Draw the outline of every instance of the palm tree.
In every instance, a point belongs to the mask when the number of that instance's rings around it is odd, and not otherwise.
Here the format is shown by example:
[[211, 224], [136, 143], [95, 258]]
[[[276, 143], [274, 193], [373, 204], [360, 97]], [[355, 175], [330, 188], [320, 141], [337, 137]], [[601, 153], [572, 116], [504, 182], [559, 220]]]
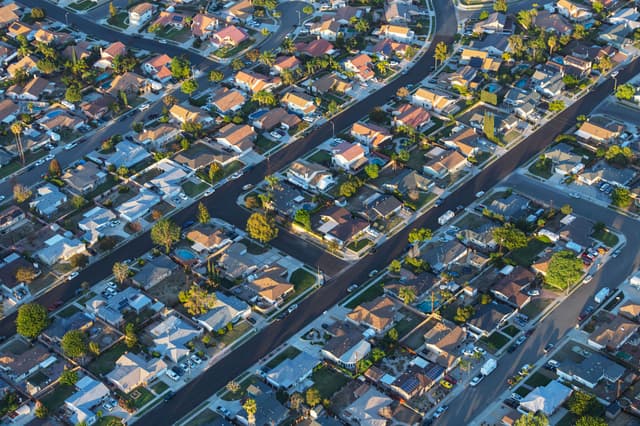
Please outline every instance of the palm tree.
[[281, 50], [285, 53], [291, 53], [295, 51], [295, 45], [292, 39], [288, 37], [285, 37], [281, 45]]
[[271, 67], [275, 62], [275, 54], [271, 51], [267, 50], [262, 52], [261, 51], [259, 58], [259, 62], [269, 67]]
[[415, 301], [416, 297], [414, 290], [410, 287], [406, 286], [404, 286], [399, 289], [399, 294], [398, 292], [399, 297], [403, 300], [404, 303], [408, 305]]
[[246, 400], [242, 406], [247, 413], [247, 420], [250, 426], [255, 424], [255, 415], [257, 411], [257, 405], [255, 400], [250, 398]]
[[21, 134], [24, 128], [24, 124], [20, 121], [17, 121], [12, 124], [10, 128], [16, 139], [16, 144], [21, 161], [24, 166], [25, 163], [25, 158], [21, 138]]
[[550, 55], [552, 55], [554, 50], [557, 46], [558, 40], [556, 36], [555, 35], [551, 35], [548, 39], [547, 42], [548, 48], [549, 46], [549, 51]]
[[440, 42], [436, 45], [434, 53], [434, 58], [436, 62], [436, 66], [438, 61], [439, 61], [441, 65], [443, 61], [447, 58], [448, 54], [448, 50], [447, 46], [444, 42]]
[[269, 176], [265, 176], [265, 180], [267, 183], [269, 187], [270, 191], [272, 191], [276, 188], [278, 187], [279, 179], [277, 176], [273, 175], [267, 175]]

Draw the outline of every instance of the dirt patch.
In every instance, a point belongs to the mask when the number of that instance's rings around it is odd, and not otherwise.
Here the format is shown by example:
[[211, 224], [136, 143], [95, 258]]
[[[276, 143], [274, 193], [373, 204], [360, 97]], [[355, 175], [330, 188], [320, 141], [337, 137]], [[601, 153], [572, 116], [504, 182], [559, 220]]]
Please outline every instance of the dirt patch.
[[159, 283], [148, 290], [149, 295], [158, 299], [167, 306], [173, 307], [179, 303], [178, 298], [178, 294], [179, 292], [188, 288], [188, 283], [186, 275], [183, 270], [177, 270], [172, 275], [166, 278]]

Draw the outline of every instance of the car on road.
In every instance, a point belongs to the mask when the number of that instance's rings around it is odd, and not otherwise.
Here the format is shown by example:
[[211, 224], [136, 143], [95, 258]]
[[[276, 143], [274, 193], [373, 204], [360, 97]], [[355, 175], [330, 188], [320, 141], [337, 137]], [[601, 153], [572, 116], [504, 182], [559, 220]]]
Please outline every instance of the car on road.
[[578, 317], [578, 322], [580, 323], [587, 319], [595, 309], [592, 305], [590, 305], [586, 307], [584, 311], [582, 311], [580, 315]]
[[485, 195], [485, 191], [480, 191], [475, 194], [476, 198], [479, 198]]
[[511, 344], [507, 350], [508, 353], [512, 353], [516, 351], [518, 347], [518, 345], [514, 344], [512, 344], [512, 346]]
[[619, 71], [617, 70], [611, 72], [611, 77], [614, 78], [615, 78], [619, 75]]
[[355, 284], [355, 283], [351, 285], [347, 288], [347, 292], [350, 293], [354, 291], [358, 288], [358, 284]]
[[144, 103], [140, 105], [139, 108], [140, 111], [144, 111], [148, 109], [149, 109], [150, 105], [150, 103]]
[[517, 400], [510, 398], [507, 399], [502, 402], [509, 407], [512, 408], [517, 409], [519, 405], [519, 403]]
[[380, 272], [376, 269], [374, 269], [370, 271], [369, 276], [371, 278], [377, 275]]
[[618, 250], [613, 251], [611, 255], [612, 258], [617, 258], [621, 252], [621, 249], [616, 249]]
[[435, 419], [441, 417], [448, 408], [448, 405], [442, 405], [433, 413], [432, 417]]
[[44, 164], [45, 164], [45, 159], [40, 159], [35, 162], [35, 166], [40, 166]]
[[68, 281], [70, 281], [76, 278], [79, 274], [79, 272], [75, 271], [71, 273], [68, 277]]
[[570, 192], [569, 195], [572, 198], [576, 199], [580, 199], [581, 197], [581, 195], [577, 192]]
[[521, 401], [523, 397], [520, 395], [514, 392], [515, 393], [512, 393], [510, 397], [514, 400], [519, 402]]
[[593, 279], [593, 275], [587, 274], [589, 275], [586, 275], [583, 281], [584, 283], [588, 283]]
[[55, 311], [58, 308], [63, 304], [63, 301], [61, 300], [59, 300], [55, 302], [48, 307], [48, 311], [51, 312]]
[[527, 337], [524, 335], [522, 335], [518, 337], [514, 343], [518, 346], [522, 345], [526, 340]]
[[67, 151], [71, 150], [76, 147], [77, 147], [78, 144], [75, 142], [71, 142], [73, 143], [69, 143], [64, 146], [64, 150], [68, 150]]
[[479, 374], [475, 376], [470, 380], [470, 386], [473, 387], [477, 386], [484, 378], [485, 376], [481, 374]]
[[240, 178], [243, 174], [243, 172], [242, 171], [238, 171], [230, 175], [229, 179], [234, 180]]
[[163, 398], [165, 400], [163, 401], [168, 401], [174, 397], [175, 396], [175, 392], [171, 390], [165, 394]]
[[215, 191], [215, 189], [213, 188], [208, 188], [204, 193], [205, 196], [208, 196], [214, 193]]
[[439, 382], [442, 387], [446, 389], [452, 389], [454, 384], [444, 379], [443, 379]]
[[4, 201], [6, 198], [6, 196], [2, 195], [0, 195], [0, 202]]
[[54, 154], [50, 154], [45, 157], [46, 162], [47, 161], [52, 161], [55, 157], [55, 155]]
[[298, 307], [298, 305], [296, 304], [292, 304], [287, 310], [288, 313], [290, 314], [294, 312]]
[[160, 39], [159, 42], [161, 44], [167, 44], [167, 41], [164, 39]]
[[247, 191], [251, 190], [254, 186], [253, 184], [247, 183], [249, 184], [245, 184], [242, 188], [242, 190]]
[[543, 349], [543, 351], [546, 355], [554, 346], [554, 344], [553, 343], [548, 343]]
[[444, 200], [439, 198], [439, 199], [436, 200], [434, 205], [437, 207], [443, 204]]

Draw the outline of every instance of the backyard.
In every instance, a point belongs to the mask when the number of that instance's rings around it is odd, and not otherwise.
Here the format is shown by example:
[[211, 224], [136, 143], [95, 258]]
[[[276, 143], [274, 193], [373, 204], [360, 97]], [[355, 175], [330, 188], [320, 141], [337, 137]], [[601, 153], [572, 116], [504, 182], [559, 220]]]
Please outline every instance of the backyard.
[[509, 342], [510, 338], [499, 332], [493, 332], [491, 335], [481, 338], [480, 341], [485, 344], [490, 353], [494, 353], [496, 352]]
[[71, 396], [75, 391], [74, 386], [59, 384], [53, 390], [42, 397], [39, 401], [47, 408], [49, 412], [54, 412], [63, 405], [65, 400]]
[[322, 365], [314, 370], [311, 378], [314, 383], [313, 387], [317, 389], [323, 399], [329, 399], [341, 389], [342, 387], [348, 383], [350, 379], [332, 369], [326, 365]]
[[113, 370], [116, 361], [121, 355], [125, 353], [128, 349], [124, 342], [120, 342], [115, 345], [100, 355], [87, 366], [88, 370], [98, 376], [106, 374]]
[[531, 238], [528, 243], [527, 246], [514, 250], [510, 253], [508, 257], [514, 261], [520, 266], [527, 267], [531, 265], [534, 261], [540, 252], [546, 248], [548, 244], [541, 240], [537, 238]]

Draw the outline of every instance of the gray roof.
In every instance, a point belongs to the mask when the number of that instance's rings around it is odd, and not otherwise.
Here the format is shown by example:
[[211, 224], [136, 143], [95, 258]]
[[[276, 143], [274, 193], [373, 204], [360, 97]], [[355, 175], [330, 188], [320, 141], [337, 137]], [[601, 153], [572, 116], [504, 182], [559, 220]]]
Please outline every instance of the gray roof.
[[577, 362], [569, 359], [561, 363], [558, 370], [568, 375], [579, 377], [590, 383], [596, 383], [603, 379], [613, 382], [621, 378], [625, 371], [625, 368], [602, 355], [594, 352], [586, 358]]
[[303, 352], [292, 359], [287, 359], [267, 373], [267, 378], [275, 384], [285, 388], [289, 388], [300, 380], [300, 378], [309, 374], [313, 369], [320, 362], [317, 358], [310, 355], [305, 352]]
[[514, 309], [504, 304], [494, 303], [490, 303], [485, 305], [479, 305], [476, 310], [475, 315], [467, 323], [478, 329], [486, 332], [490, 332], [497, 328], [500, 321], [507, 315], [513, 312]]
[[133, 281], [145, 288], [151, 287], [157, 284], [178, 268], [178, 265], [165, 255], [160, 255], [147, 262], [133, 278]]
[[225, 327], [229, 324], [239, 319], [239, 317], [250, 309], [249, 305], [242, 301], [232, 296], [228, 296], [219, 291], [215, 292], [216, 298], [216, 302], [215, 307], [199, 317], [198, 320], [202, 325], [204, 325], [211, 330], [216, 331]]
[[530, 201], [527, 199], [517, 194], [512, 194], [505, 198], [494, 200], [487, 208], [494, 213], [502, 215], [507, 220], [521, 216], [528, 206]]
[[[274, 391], [268, 386], [261, 382], [257, 382], [256, 384], [250, 385], [247, 391], [248, 395], [255, 400], [258, 409], [255, 415], [255, 425], [264, 425], [279, 424], [284, 420], [287, 415], [288, 411], [277, 399]], [[246, 418], [247, 414], [242, 407], [238, 413], [242, 417]]]

